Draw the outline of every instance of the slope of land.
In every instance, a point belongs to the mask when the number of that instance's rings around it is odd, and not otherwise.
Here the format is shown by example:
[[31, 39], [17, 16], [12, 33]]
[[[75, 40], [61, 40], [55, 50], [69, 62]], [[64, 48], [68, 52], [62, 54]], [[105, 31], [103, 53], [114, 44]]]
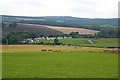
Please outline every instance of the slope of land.
[[63, 34], [63, 33], [57, 30], [56, 30], [49, 28], [46, 27], [41, 25], [29, 24], [19, 24], [15, 27], [17, 28], [6, 27], [8, 28], [3, 28], [3, 32], [5, 33], [12, 32], [17, 32], [30, 31], [39, 33], [45, 35], [53, 35], [57, 34], [55, 35], [59, 34]]
[[46, 26], [49, 28], [63, 32], [64, 34], [68, 34], [72, 32], [79, 32], [79, 34], [93, 34], [93, 35], [101, 31], [92, 30], [81, 28], [72, 28], [68, 27], [70, 28], [64, 27], [60, 27], [50, 26]]
[[64, 27], [50, 26], [40, 25], [32, 24], [28, 24], [18, 23], [18, 26], [17, 24], [16, 28], [7, 27], [3, 28], [3, 32], [5, 33], [8, 32], [6, 33], [11, 32], [19, 32], [28, 31], [37, 32], [41, 34], [49, 36], [47, 35], [53, 35], [64, 34], [68, 34], [72, 32], [79, 32], [81, 34], [93, 34], [93, 35], [99, 32], [99, 31], [92, 30], [80, 28], [70, 28]]

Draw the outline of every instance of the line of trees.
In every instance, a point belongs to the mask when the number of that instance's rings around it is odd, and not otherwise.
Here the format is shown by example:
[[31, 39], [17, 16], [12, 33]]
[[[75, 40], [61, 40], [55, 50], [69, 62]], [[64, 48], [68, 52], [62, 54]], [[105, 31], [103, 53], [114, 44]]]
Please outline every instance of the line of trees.
[[8, 27], [15, 28], [17, 27], [17, 23], [16, 22], [6, 23], [2, 22], [2, 28]]
[[26, 32], [15, 32], [17, 33], [13, 32], [12, 32], [3, 36], [2, 39], [2, 43], [5, 44], [6, 44], [7, 39], [10, 45], [11, 44], [17, 44], [21, 42], [19, 41], [21, 41], [28, 38], [33, 38], [31, 39], [38, 37], [43, 37], [43, 35], [41, 35], [38, 33], [33, 32], [29, 31], [24, 31]]

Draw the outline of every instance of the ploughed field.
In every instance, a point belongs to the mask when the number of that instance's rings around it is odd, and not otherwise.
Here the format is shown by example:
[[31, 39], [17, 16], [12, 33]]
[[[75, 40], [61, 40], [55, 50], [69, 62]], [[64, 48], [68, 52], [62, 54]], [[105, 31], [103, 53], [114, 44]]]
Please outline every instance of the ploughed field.
[[3, 64], [2, 66], [3, 70], [3, 78], [117, 78], [118, 76], [118, 54], [108, 53], [103, 52], [103, 49], [105, 48], [94, 48], [88, 47], [70, 46], [58, 46], [40, 45], [3, 45], [3, 54], [2, 52]]
[[51, 26], [46, 26], [46, 27], [56, 30], [63, 32], [64, 34], [68, 34], [72, 32], [77, 32], [81, 34], [93, 34], [94, 35], [96, 33], [101, 32], [99, 31], [93, 30], [81, 28], [71, 28], [63, 27]]

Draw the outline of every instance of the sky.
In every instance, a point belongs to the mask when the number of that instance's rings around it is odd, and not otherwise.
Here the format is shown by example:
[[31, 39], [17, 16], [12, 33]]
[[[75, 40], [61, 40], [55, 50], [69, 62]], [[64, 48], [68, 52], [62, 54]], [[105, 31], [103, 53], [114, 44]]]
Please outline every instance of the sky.
[[70, 16], [84, 18], [117, 18], [118, 16], [118, 4], [119, 0], [0, 0], [0, 15], [7, 15], [24, 16]]

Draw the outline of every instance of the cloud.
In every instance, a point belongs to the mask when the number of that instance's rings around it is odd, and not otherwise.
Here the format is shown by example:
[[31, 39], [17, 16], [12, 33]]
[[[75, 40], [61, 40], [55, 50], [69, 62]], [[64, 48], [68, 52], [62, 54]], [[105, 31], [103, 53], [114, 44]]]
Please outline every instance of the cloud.
[[0, 3], [0, 9], [1, 15], [5, 14], [9, 15], [13, 15], [30, 16], [72, 16], [76, 17], [93, 18], [109, 18], [118, 17], [118, 0], [103, 0], [105, 1], [101, 0], [2, 0]]

